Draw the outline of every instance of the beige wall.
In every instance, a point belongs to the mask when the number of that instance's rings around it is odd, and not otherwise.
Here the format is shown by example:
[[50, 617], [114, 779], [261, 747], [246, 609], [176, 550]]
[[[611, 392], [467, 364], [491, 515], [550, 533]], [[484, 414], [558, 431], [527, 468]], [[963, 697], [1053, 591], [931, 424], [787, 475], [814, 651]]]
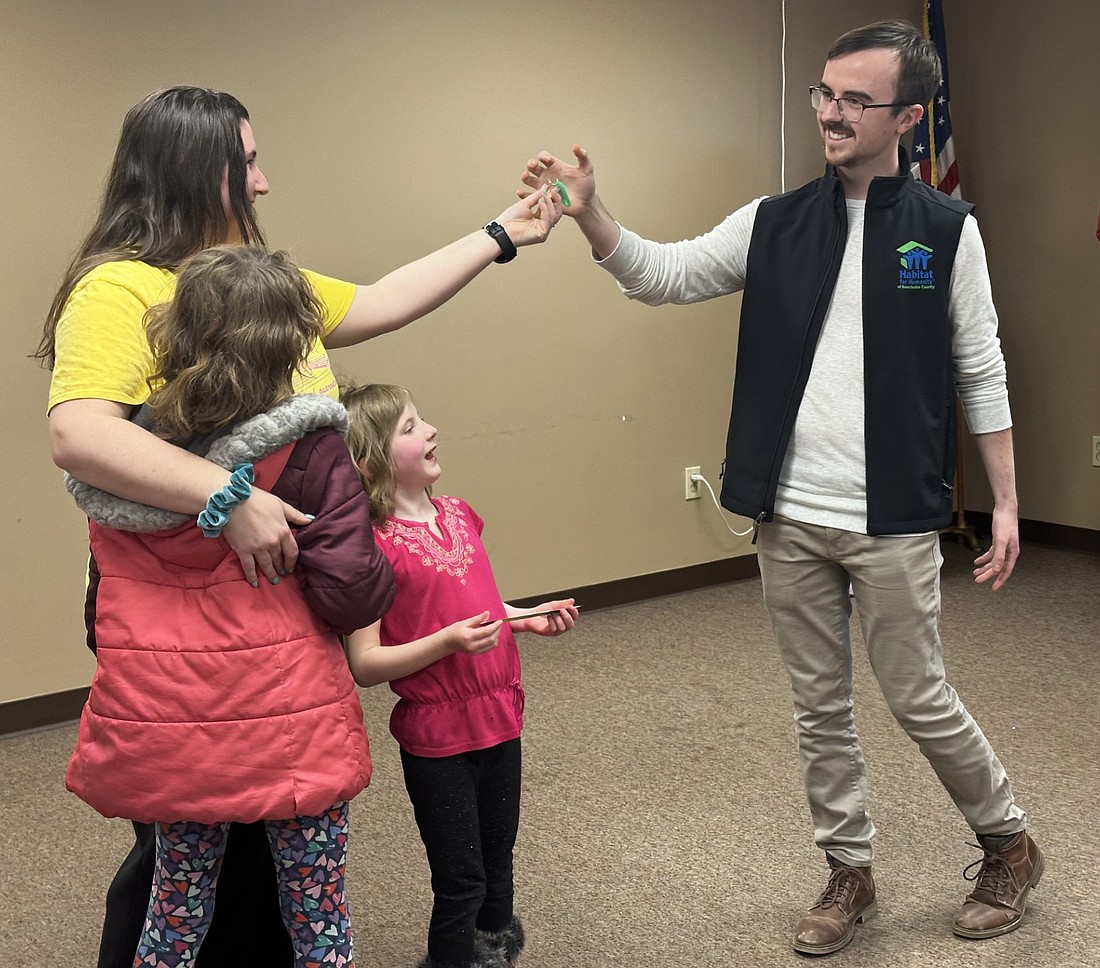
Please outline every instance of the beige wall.
[[[562, 154], [575, 139], [591, 149], [604, 199], [622, 222], [652, 237], [675, 238], [702, 233], [741, 202], [780, 189], [780, 2], [561, 0], [535, 21], [512, 2], [370, 3], [324, 0], [307, 8], [293, 3], [22, 3], [0, 0], [3, 221], [0, 302], [12, 349], [0, 484], [7, 503], [5, 541], [10, 566], [0, 615], [5, 663], [0, 702], [86, 685], [93, 665], [83, 646], [80, 609], [85, 532], [49, 458], [44, 405], [49, 376], [26, 359], [66, 261], [89, 224], [124, 112], [146, 92], [171, 83], [196, 83], [233, 91], [249, 108], [272, 193], [259, 206], [270, 240], [318, 270], [363, 283], [480, 225], [508, 205], [525, 158], [543, 146]], [[450, 304], [401, 333], [333, 355], [337, 370], [351, 378], [405, 383], [440, 431], [445, 488], [469, 499], [488, 521], [487, 542], [506, 598], [595, 583], [751, 553], [751, 545], [728, 535], [709, 500], [683, 502], [683, 467], [698, 464], [716, 487], [731, 386], [738, 299], [655, 310], [629, 303], [589, 260], [576, 227], [563, 223], [548, 245], [489, 271]], [[1021, 441], [1021, 491], [1027, 516], [1082, 527], [1100, 528], [1099, 472], [1085, 467], [1085, 433], [1100, 433], [1094, 374], [1097, 247], [1088, 224], [1095, 214], [1096, 133], [1082, 124], [1096, 98], [1085, 99], [1094, 30], [1079, 29], [1084, 10], [1043, 25], [1080, 81], [1045, 86], [1022, 55], [1026, 6], [974, 2], [951, 56], [973, 65], [952, 77], [966, 128], [964, 184], [979, 203], [1002, 311]], [[899, 1], [787, 6], [787, 188], [818, 174], [822, 163], [804, 87], [819, 77], [827, 42], [846, 28], [887, 16], [919, 16], [920, 4]], [[1012, 114], [1037, 102], [1001, 93], [989, 31], [1000, 49], [1022, 52], [1008, 79], [1046, 93], [1046, 118]], [[1039, 150], [1078, 182], [1041, 188], [1031, 174]]]
[[[1100, 468], [1091, 467], [1091, 439], [1100, 433], [1100, 246], [1096, 238], [1097, 211], [1100, 206], [1100, 130], [1096, 123], [1100, 92], [1095, 43], [1100, 34], [1100, 5], [1053, 0], [1037, 8], [1018, 1], [970, 0], [966, 56], [958, 77], [952, 76], [964, 193], [975, 203], [986, 246], [1008, 368], [1023, 517], [1100, 531]], [[983, 483], [978, 500], [989, 500]]]

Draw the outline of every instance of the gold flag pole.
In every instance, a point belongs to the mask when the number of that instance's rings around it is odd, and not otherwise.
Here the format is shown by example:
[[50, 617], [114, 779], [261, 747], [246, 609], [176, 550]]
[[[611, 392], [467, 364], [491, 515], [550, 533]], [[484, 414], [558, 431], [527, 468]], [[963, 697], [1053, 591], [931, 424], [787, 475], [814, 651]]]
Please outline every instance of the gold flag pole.
[[[952, 526], [940, 530], [940, 534], [950, 534], [959, 537], [975, 552], [980, 550], [980, 544], [974, 529], [967, 523], [965, 511], [965, 483], [963, 441], [964, 424], [960, 405], [956, 402], [956, 466], [954, 486], [954, 517]], [[926, 113], [928, 120], [928, 149], [930, 165], [930, 186], [935, 189], [939, 184], [937, 166], [936, 133], [933, 121], [935, 113], [935, 95], [926, 106]], [[924, 4], [923, 31], [925, 37], [930, 39], [930, 32], [928, 4]]]

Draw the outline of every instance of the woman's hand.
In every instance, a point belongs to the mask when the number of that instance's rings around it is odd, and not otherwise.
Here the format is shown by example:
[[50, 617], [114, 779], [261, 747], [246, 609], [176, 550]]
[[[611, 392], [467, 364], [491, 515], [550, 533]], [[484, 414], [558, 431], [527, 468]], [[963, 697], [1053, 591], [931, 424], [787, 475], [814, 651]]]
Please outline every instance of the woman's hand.
[[251, 496], [233, 508], [221, 533], [239, 557], [246, 579], [256, 588], [260, 573], [272, 584], [277, 584], [280, 576], [293, 570], [297, 561], [298, 549], [290, 525], [303, 526], [310, 522], [310, 517], [266, 491], [254, 487]]
[[496, 220], [505, 230], [515, 246], [519, 247], [544, 242], [563, 214], [562, 199], [554, 188], [548, 190], [540, 188], [514, 204], [499, 215]]

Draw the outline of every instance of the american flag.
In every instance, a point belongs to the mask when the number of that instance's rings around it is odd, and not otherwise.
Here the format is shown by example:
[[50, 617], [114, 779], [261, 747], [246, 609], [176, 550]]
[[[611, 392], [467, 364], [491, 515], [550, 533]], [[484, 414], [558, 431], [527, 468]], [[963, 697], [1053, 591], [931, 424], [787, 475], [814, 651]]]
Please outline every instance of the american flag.
[[913, 177], [955, 198], [961, 198], [961, 193], [953, 140], [949, 105], [950, 101], [946, 41], [940, 0], [930, 0], [924, 5], [923, 34], [935, 44], [942, 65], [942, 83], [914, 130], [911, 170]]

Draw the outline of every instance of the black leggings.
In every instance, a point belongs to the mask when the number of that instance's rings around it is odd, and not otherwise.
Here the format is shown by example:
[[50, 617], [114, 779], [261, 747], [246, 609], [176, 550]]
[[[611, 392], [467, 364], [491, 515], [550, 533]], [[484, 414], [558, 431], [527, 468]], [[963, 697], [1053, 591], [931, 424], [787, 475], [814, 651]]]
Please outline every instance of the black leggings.
[[[291, 968], [295, 957], [280, 913], [274, 867], [263, 823], [232, 824], [220, 878], [214, 917], [196, 962], [198, 968], [238, 968], [242, 965], [254, 964], [274, 968]], [[98, 968], [133, 968], [135, 955], [148, 907], [156, 855], [153, 825], [134, 823], [136, 841], [108, 889]]]
[[428, 937], [428, 954], [434, 962], [467, 966], [474, 958], [475, 930], [498, 932], [509, 926], [513, 916], [513, 850], [518, 832], [521, 774], [521, 746], [518, 738], [490, 748], [439, 758], [418, 757], [401, 751], [405, 782], [430, 867], [434, 901]]

